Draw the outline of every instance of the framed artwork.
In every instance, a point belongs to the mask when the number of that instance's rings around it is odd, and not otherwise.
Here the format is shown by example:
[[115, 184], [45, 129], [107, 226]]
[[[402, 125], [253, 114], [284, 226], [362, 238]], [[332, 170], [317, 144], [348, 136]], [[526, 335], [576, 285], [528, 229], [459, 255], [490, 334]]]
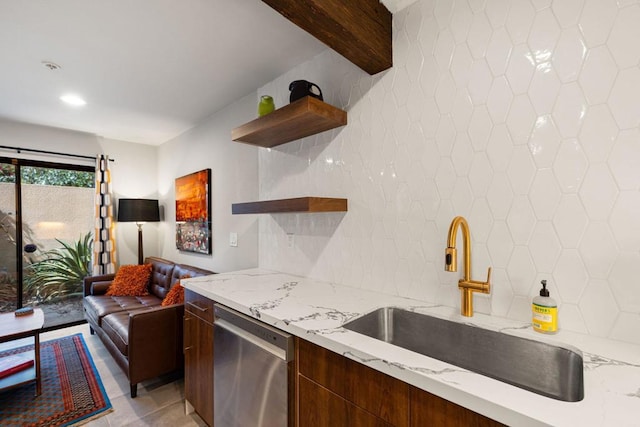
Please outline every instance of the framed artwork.
[[212, 254], [211, 199], [211, 169], [206, 169], [175, 179], [176, 212], [176, 246], [178, 250], [207, 254]]

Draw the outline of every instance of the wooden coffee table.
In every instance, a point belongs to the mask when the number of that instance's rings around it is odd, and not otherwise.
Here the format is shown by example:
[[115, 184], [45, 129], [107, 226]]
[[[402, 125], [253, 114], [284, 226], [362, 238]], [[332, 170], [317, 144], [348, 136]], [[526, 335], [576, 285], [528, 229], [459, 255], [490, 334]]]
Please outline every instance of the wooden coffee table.
[[36, 397], [41, 394], [40, 353], [40, 348], [39, 335], [44, 323], [44, 315], [42, 309], [34, 309], [34, 313], [26, 316], [15, 316], [14, 312], [0, 314], [0, 343], [6, 342], [28, 337], [34, 337], [34, 352], [35, 362], [33, 367], [13, 374], [7, 377], [0, 379], [0, 390], [19, 386], [34, 381], [36, 382]]

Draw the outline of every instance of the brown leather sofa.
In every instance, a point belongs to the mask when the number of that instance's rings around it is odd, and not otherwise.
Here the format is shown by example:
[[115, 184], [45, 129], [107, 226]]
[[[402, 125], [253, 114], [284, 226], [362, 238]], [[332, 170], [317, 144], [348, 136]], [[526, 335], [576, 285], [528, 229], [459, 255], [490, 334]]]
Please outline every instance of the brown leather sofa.
[[182, 350], [184, 304], [179, 304], [162, 307], [161, 303], [165, 296], [181, 277], [188, 275], [192, 277], [215, 274], [211, 271], [176, 263], [156, 257], [146, 257], [145, 263], [152, 263], [152, 273], [148, 287], [149, 295], [137, 297], [127, 296], [109, 296], [105, 295], [115, 275], [90, 276], [84, 279], [84, 293], [83, 304], [85, 317], [90, 326], [91, 334], [97, 333], [104, 344], [129, 379], [131, 398], [137, 397], [137, 383], [184, 368], [184, 358]]

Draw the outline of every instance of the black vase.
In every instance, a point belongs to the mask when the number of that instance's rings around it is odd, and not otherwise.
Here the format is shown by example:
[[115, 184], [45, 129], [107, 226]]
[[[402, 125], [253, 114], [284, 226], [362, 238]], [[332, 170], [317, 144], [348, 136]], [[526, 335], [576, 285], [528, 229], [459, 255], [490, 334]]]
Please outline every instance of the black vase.
[[320, 88], [316, 84], [309, 82], [305, 80], [297, 80], [290, 83], [289, 88], [290, 92], [290, 103], [300, 99], [306, 96], [310, 96], [318, 99], [322, 101], [323, 99], [322, 93]]

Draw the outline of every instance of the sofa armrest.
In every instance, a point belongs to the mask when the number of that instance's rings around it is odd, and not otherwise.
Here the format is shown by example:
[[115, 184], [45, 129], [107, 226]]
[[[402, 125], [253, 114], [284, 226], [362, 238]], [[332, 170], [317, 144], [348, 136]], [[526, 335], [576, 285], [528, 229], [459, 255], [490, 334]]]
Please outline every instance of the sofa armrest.
[[83, 279], [83, 296], [94, 295], [99, 295], [104, 294], [110, 285], [116, 274], [104, 274], [106, 275], [88, 276]]
[[130, 314], [129, 327], [129, 379], [131, 384], [135, 384], [143, 380], [167, 373], [182, 367], [183, 361], [181, 357], [182, 351], [182, 339], [184, 308], [183, 303], [169, 306], [158, 307], [148, 310], [139, 310]]

